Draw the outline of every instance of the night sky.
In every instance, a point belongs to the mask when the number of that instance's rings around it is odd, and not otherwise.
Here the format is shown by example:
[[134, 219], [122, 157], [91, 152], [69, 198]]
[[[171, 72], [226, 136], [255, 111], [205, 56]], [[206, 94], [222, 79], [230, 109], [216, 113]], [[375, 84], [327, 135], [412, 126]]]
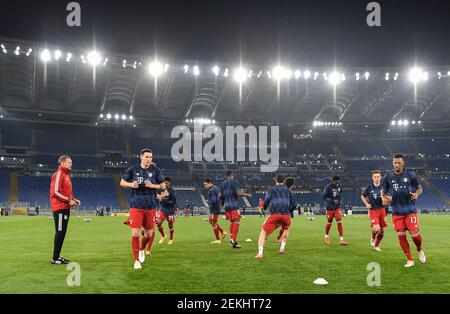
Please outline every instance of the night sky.
[[4, 36], [85, 49], [89, 49], [95, 44], [100, 51], [136, 54], [150, 56], [157, 54], [167, 59], [194, 60], [206, 62], [243, 63], [270, 65], [280, 60], [285, 64], [326, 67], [336, 65], [342, 67], [368, 67], [408, 66], [414, 63], [426, 65], [450, 65], [450, 0], [397, 1], [391, 0], [378, 1], [382, 8], [382, 26], [378, 28], [369, 28], [366, 23], [368, 0], [318, 0], [314, 1], [286, 0], [191, 0], [177, 1], [171, 0], [147, 1], [133, 0], [121, 1], [91, 0], [79, 1], [82, 9], [82, 26], [71, 28], [66, 25], [66, 6], [70, 0], [46, 1], [17, 0], [13, 1], [2, 1], [0, 11], [0, 36]]

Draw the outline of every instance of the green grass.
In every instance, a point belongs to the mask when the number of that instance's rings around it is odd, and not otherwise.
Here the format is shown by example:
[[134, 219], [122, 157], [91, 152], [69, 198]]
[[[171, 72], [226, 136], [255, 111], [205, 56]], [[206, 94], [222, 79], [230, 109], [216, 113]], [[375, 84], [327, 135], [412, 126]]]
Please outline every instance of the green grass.
[[[356, 216], [343, 218], [344, 229], [349, 246], [340, 247], [335, 224], [331, 232], [332, 246], [323, 244], [324, 216], [318, 216], [315, 221], [307, 221], [305, 217], [296, 217], [291, 228], [291, 237], [284, 256], [277, 254], [278, 244], [274, 243], [274, 234], [266, 244], [264, 260], [256, 260], [257, 240], [263, 220], [258, 217], [248, 217], [242, 221], [239, 238], [243, 247], [240, 251], [231, 249], [228, 243], [217, 245], [208, 244], [213, 238], [212, 227], [200, 217], [190, 218], [179, 218], [175, 224], [175, 242], [173, 246], [155, 244], [152, 257], [145, 262], [142, 270], [136, 272], [132, 267], [132, 262], [130, 229], [121, 223], [125, 218], [105, 217], [92, 217], [92, 222], [86, 224], [82, 218], [72, 217], [62, 254], [81, 265], [81, 287], [67, 287], [66, 278], [69, 273], [64, 266], [50, 265], [54, 224], [52, 219], [44, 217], [1, 217], [0, 222], [0, 284], [2, 293], [215, 293], [423, 293], [450, 293], [450, 216], [433, 216], [421, 215], [420, 219], [424, 245], [428, 260], [425, 265], [419, 264], [415, 250], [416, 268], [403, 269], [405, 259], [391, 225], [387, 229], [382, 245], [383, 252], [374, 252], [369, 245], [370, 230], [368, 217]], [[371, 261], [381, 264], [381, 287], [368, 287], [366, 281], [369, 272], [366, 268]], [[318, 286], [311, 283], [320, 276], [329, 281], [328, 286]], [[228, 229], [228, 224], [222, 219], [221, 224]], [[248, 243], [243, 241], [250, 237], [254, 242]]]

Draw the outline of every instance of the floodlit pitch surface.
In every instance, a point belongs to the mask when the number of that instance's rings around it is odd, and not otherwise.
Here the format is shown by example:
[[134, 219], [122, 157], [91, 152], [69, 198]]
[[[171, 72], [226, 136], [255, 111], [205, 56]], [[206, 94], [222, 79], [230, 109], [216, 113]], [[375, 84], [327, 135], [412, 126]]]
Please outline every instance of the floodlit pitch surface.
[[[317, 216], [315, 221], [307, 221], [306, 217], [296, 217], [291, 228], [291, 236], [284, 255], [278, 254], [279, 244], [274, 243], [275, 234], [269, 238], [264, 253], [264, 259], [256, 260], [258, 234], [264, 219], [254, 216], [249, 216], [242, 220], [239, 239], [243, 249], [231, 249], [227, 239], [220, 245], [209, 244], [214, 239], [212, 228], [202, 217], [178, 218], [175, 224], [175, 242], [171, 247], [165, 243], [158, 246], [159, 232], [155, 242], [152, 257], [147, 258], [140, 272], [133, 269], [130, 229], [122, 223], [125, 218], [101, 217], [92, 217], [92, 222], [86, 223], [82, 218], [72, 216], [62, 255], [80, 264], [81, 272], [81, 286], [69, 287], [66, 280], [70, 273], [65, 266], [50, 265], [53, 237], [53, 220], [46, 217], [0, 217], [0, 284], [2, 293], [186, 293], [250, 293], [254, 294], [277, 293], [450, 293], [450, 216], [420, 215], [420, 220], [425, 252], [428, 260], [423, 266], [418, 260], [414, 245], [410, 240], [417, 267], [404, 269], [405, 258], [390, 223], [382, 243], [383, 252], [374, 252], [369, 245], [370, 232], [369, 221], [366, 216], [344, 217], [343, 222], [345, 236], [349, 243], [346, 247], [339, 246], [335, 223], [331, 232], [332, 245], [328, 247], [323, 241], [325, 216]], [[370, 272], [366, 266], [372, 262], [379, 263], [381, 268], [381, 286], [369, 287], [366, 279]], [[321, 276], [330, 283], [326, 286], [313, 285], [313, 281]], [[227, 222], [221, 219], [220, 224], [228, 230]], [[244, 242], [248, 238], [253, 239], [250, 243]]]

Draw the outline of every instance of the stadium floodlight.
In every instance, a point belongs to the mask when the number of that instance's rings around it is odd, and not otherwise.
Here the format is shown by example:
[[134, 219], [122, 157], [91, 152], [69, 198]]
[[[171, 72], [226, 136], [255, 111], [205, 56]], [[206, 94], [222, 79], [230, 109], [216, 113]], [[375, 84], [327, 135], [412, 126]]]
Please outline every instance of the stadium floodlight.
[[106, 116], [106, 117], [109, 121], [112, 117], [112, 116], [109, 112]]
[[224, 72], [224, 77], [228, 77], [229, 75], [229, 70], [227, 67]]
[[122, 67], [126, 68], [127, 64], [127, 60], [125, 58], [122, 62]]
[[198, 65], [194, 66], [194, 68], [193, 72], [195, 76], [199, 76], [200, 74], [200, 70], [198, 66], [196, 66]]
[[304, 72], [304, 79], [307, 80], [311, 77], [311, 72], [307, 70]]
[[413, 67], [409, 72], [409, 79], [412, 83], [416, 84], [423, 80], [427, 80], [424, 78], [428, 76], [429, 75], [424, 73], [423, 70], [417, 67]]
[[313, 127], [317, 127], [317, 121], [313, 121]]
[[360, 74], [358, 71], [355, 75], [356, 80], [359, 81], [360, 79]]
[[365, 79], [367, 82], [368, 78], [369, 80], [370, 74], [369, 72], [365, 72], [364, 77], [365, 75]]
[[158, 61], [154, 61], [149, 65], [148, 69], [150, 74], [155, 78], [160, 76], [164, 71], [163, 65], [159, 62]]
[[216, 122], [213, 118], [212, 123], [212, 124], [216, 124]]
[[189, 70], [189, 66], [188, 65], [184, 65], [184, 73], [187, 74]]
[[164, 68], [164, 72], [167, 73], [169, 69], [170, 66], [168, 66], [170, 65], [166, 63]]
[[26, 54], [27, 57], [30, 56], [31, 52], [33, 51], [32, 48], [29, 48]]
[[251, 78], [253, 76], [253, 72], [251, 69], [248, 73], [248, 78]]
[[218, 76], [220, 72], [220, 68], [218, 66], [214, 66], [212, 69], [212, 72], [216, 75], [214, 76]]
[[412, 125], [415, 125], [416, 123], [416, 121], [414, 119], [412, 122]]
[[279, 81], [286, 77], [284, 76], [286, 75], [285, 70], [283, 67], [278, 65], [272, 70], [272, 74], [274, 78], [278, 81]]
[[319, 73], [317, 72], [314, 73], [314, 78], [312, 79], [316, 80], [317, 80], [317, 79], [319, 75]]
[[391, 125], [394, 126], [396, 125], [396, 121], [392, 120], [394, 121], [391, 121]]
[[[103, 66], [107, 66], [106, 65], [109, 61], [108, 57], [107, 59], [106, 57], [103, 63]], [[136, 68], [136, 67], [135, 66], [135, 68]]]
[[120, 118], [119, 114], [115, 114], [114, 116], [115, 120], [118, 120]]
[[69, 52], [68, 54], [67, 52], [66, 61], [66, 62], [70, 62], [71, 59], [73, 55], [71, 55], [73, 54]]
[[428, 72], [424, 72], [423, 76], [422, 80], [423, 78], [423, 81], [428, 81], [429, 77], [429, 76]]
[[40, 56], [41, 60], [45, 63], [46, 63], [51, 60], [51, 55], [49, 50], [48, 49], [44, 49], [41, 53]]
[[398, 120], [397, 125], [399, 126], [403, 126], [403, 120]]
[[394, 80], [395, 82], [398, 78], [399, 74], [397, 71], [394, 76]]
[[2, 49], [2, 51], [5, 55], [7, 52], [7, 51], [4, 45], [2, 43], [0, 46]]
[[234, 71], [234, 76], [233, 76], [235, 81], [241, 84], [242, 83], [248, 78], [247, 76], [247, 72], [246, 70], [242, 68], [239, 68]]
[[17, 46], [15, 51], [15, 55], [19, 55], [20, 53], [20, 46]]
[[269, 71], [267, 71], [267, 75], [270, 80], [272, 77], [271, 72]]
[[94, 67], [95, 67], [101, 63], [102, 58], [100, 54], [96, 51], [91, 51], [87, 56], [87, 60], [89, 64], [90, 64]]
[[323, 74], [323, 76], [324, 80], [328, 80], [328, 75], [325, 71]]
[[409, 121], [407, 120], [403, 120], [403, 124], [404, 126], [408, 126], [409, 125]]
[[294, 76], [296, 80], [300, 78], [302, 73], [300, 72], [302, 71], [297, 70], [294, 72]]
[[130, 115], [129, 118], [130, 121], [133, 121], [134, 120], [134, 116], [132, 115]]
[[342, 78], [340, 74], [337, 72], [335, 71], [331, 73], [328, 79], [330, 83], [334, 86], [338, 85], [341, 82]]
[[54, 57], [55, 61], [58, 61], [62, 55], [62, 54], [60, 50], [56, 50], [54, 53]]
[[104, 118], [104, 114], [100, 114], [100, 118], [103, 119]]

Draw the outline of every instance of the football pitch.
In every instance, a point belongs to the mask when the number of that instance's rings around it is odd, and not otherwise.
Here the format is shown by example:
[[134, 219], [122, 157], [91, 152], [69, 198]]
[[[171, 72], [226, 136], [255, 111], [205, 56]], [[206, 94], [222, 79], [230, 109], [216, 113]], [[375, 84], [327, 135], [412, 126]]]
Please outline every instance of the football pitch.
[[[159, 232], [155, 242], [152, 256], [145, 261], [142, 271], [133, 270], [130, 229], [123, 224], [124, 217], [92, 217], [92, 222], [83, 222], [84, 217], [72, 215], [62, 255], [80, 264], [81, 276], [80, 286], [68, 287], [66, 280], [70, 273], [64, 265], [51, 265], [49, 261], [51, 257], [54, 226], [53, 220], [46, 217], [1, 217], [0, 222], [0, 285], [2, 293], [67, 293], [71, 294], [90, 293], [133, 293], [191, 294], [210, 293], [214, 294], [237, 293], [241, 294], [316, 293], [450, 293], [450, 216], [420, 215], [421, 231], [428, 260], [426, 264], [420, 264], [414, 245], [410, 240], [416, 267], [404, 269], [405, 258], [390, 223], [381, 246], [384, 252], [374, 252], [369, 245], [370, 230], [368, 217], [364, 216], [343, 217], [344, 234], [350, 245], [340, 247], [335, 223], [331, 232], [332, 245], [328, 247], [323, 241], [325, 216], [317, 216], [315, 221], [309, 221], [303, 216], [294, 217], [285, 256], [278, 254], [279, 244], [274, 243], [275, 233], [270, 237], [266, 245], [264, 259], [256, 261], [257, 240], [263, 219], [255, 216], [249, 216], [242, 220], [239, 237], [242, 249], [232, 249], [227, 241], [219, 245], [209, 244], [214, 238], [211, 226], [202, 217], [178, 218], [175, 224], [175, 242], [171, 247], [165, 243], [158, 246]], [[368, 287], [367, 277], [372, 272], [366, 268], [371, 261], [380, 264], [381, 286]], [[314, 285], [313, 281], [320, 277], [324, 278], [330, 283], [325, 286]], [[220, 223], [228, 231], [228, 223], [221, 218]], [[244, 242], [249, 238], [253, 242]]]

